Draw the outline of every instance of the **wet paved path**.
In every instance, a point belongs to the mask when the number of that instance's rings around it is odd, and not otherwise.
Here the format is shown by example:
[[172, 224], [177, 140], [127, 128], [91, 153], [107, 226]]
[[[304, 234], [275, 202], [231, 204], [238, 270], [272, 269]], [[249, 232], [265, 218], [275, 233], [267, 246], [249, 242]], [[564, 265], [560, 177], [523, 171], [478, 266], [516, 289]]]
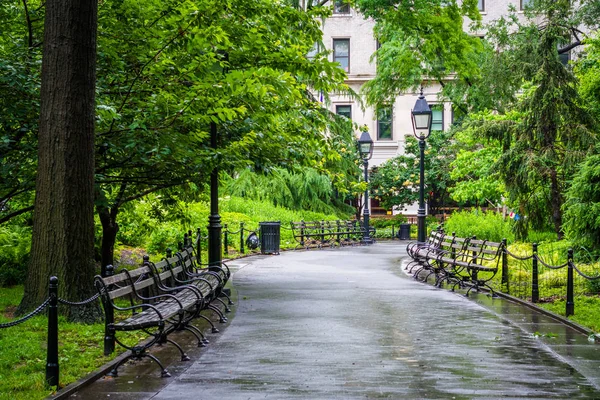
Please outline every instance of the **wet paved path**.
[[[245, 260], [246, 265], [234, 274], [234, 286], [238, 293], [236, 314], [232, 321], [187, 369], [161, 389], [153, 383], [126, 393], [103, 392], [102, 383], [97, 383], [86, 389], [105, 398], [162, 400], [173, 399], [441, 399], [534, 399], [600, 398], [600, 367], [598, 346], [588, 342], [586, 337], [550, 320], [504, 300], [492, 300], [480, 295], [475, 302], [453, 293], [416, 282], [400, 271], [405, 247], [393, 242], [366, 247], [302, 252], [287, 252], [277, 256], [252, 257]], [[528, 332], [539, 332], [551, 337], [539, 337]], [[151, 380], [155, 382], [156, 370], [150, 369]], [[83, 392], [78, 398], [88, 398]]]

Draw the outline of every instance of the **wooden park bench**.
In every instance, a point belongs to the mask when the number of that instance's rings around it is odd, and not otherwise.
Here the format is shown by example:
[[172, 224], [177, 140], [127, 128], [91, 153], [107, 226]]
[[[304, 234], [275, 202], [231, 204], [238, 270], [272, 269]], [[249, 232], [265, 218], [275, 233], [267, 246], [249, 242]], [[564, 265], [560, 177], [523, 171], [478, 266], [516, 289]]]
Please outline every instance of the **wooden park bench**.
[[[321, 248], [325, 246], [335, 246], [354, 245], [360, 243], [363, 237], [363, 228], [357, 220], [339, 220], [335, 221], [309, 221], [291, 222], [291, 229], [294, 237], [298, 244], [296, 248], [301, 247], [307, 249], [314, 247]], [[370, 226], [369, 229], [372, 237], [376, 232], [374, 227]]]
[[[147, 350], [156, 344], [171, 343], [180, 351], [182, 361], [190, 360], [181, 347], [168, 336], [175, 331], [189, 331], [198, 341], [198, 346], [205, 346], [207, 341], [201, 330], [191, 323], [198, 317], [209, 322], [214, 332], [218, 332], [212, 321], [200, 313], [206, 309], [216, 313], [222, 322], [227, 321], [222, 312], [211, 303], [217, 301], [224, 285], [229, 277], [223, 268], [218, 267], [211, 271], [195, 271], [195, 277], [187, 276], [186, 265], [192, 265], [186, 262], [186, 255], [176, 255], [153, 264], [146, 256], [142, 267], [129, 271], [125, 269], [115, 274], [112, 266], [107, 267], [108, 277], [96, 276], [94, 282], [101, 297], [105, 315], [105, 328], [104, 351], [105, 355], [112, 353], [116, 343], [129, 350], [130, 354], [118, 362], [108, 375], [116, 377], [118, 368], [129, 359], [140, 359], [146, 357], [157, 363], [161, 370], [161, 376], [166, 377], [171, 376], [158, 359]], [[149, 339], [133, 346], [126, 344], [122, 337], [132, 331], [145, 332]]]
[[413, 245], [408, 253], [413, 259], [407, 266], [411, 265], [411, 273], [415, 265], [420, 267], [413, 273], [416, 279], [425, 272], [424, 281], [431, 275], [435, 275], [435, 285], [439, 287], [446, 283], [451, 285], [453, 292], [458, 287], [467, 288], [466, 297], [473, 290], [479, 291], [480, 288], [486, 288], [495, 296], [494, 290], [488, 283], [502, 267], [502, 263], [506, 261], [503, 256], [506, 245], [504, 241], [499, 243], [474, 238], [461, 238], [454, 235], [447, 235], [440, 232], [431, 234], [427, 245]]

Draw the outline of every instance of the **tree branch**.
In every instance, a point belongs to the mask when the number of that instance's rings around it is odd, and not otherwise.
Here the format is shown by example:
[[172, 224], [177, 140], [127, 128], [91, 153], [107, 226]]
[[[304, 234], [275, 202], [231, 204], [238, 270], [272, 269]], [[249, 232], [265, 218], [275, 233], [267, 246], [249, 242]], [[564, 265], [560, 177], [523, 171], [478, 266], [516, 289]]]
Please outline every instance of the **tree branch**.
[[31, 49], [33, 46], [33, 33], [32, 24], [29, 13], [27, 2], [27, 0], [22, 0], [23, 6], [24, 6], [25, 16], [28, 32], [28, 45]]
[[3, 217], [0, 217], [0, 224], [6, 222], [15, 217], [30, 211], [34, 210], [34, 206], [32, 205], [25, 208], [16, 211]]
[[579, 40], [576, 40], [576, 41], [568, 45], [558, 49], [558, 54], [564, 54], [568, 52], [572, 49], [581, 45], [583, 43]]

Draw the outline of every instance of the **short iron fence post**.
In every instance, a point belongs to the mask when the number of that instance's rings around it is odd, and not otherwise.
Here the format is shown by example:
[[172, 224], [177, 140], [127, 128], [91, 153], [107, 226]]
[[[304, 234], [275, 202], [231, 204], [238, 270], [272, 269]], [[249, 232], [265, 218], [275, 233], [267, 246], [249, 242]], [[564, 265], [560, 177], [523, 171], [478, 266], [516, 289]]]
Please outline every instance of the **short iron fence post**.
[[502, 241], [502, 253], [501, 257], [502, 266], [501, 287], [504, 287], [505, 293], [510, 294], [509, 281], [508, 259], [507, 248], [507, 240], [505, 237]]
[[[471, 274], [471, 277], [473, 281], [477, 281], [478, 279], [478, 272], [477, 270], [473, 270]], [[477, 251], [473, 251], [472, 254], [472, 255], [475, 259], [477, 256]], [[476, 236], [474, 236], [473, 235], [472, 240], [476, 240]]]
[[224, 256], [227, 256], [228, 254], [228, 224], [224, 224], [224, 232], [223, 230], [224, 236], [224, 247], [223, 252]]
[[244, 244], [244, 222], [240, 222], [240, 253], [245, 253]]
[[193, 232], [190, 228], [188, 231], [188, 243], [186, 243], [186, 247], [191, 246], [193, 246]]
[[49, 290], [49, 297], [50, 299], [48, 311], [48, 333], [46, 373], [46, 382], [51, 386], [58, 386], [59, 382], [59, 370], [58, 347], [58, 278], [55, 276], [50, 277]]
[[394, 230], [394, 226], [392, 223], [391, 228], [391, 238], [394, 239], [395, 237]]
[[305, 224], [304, 220], [301, 220], [300, 235], [300, 242], [301, 246], [304, 246], [305, 244], [304, 236], [305, 234]]
[[202, 257], [202, 239], [201, 230], [198, 226], [197, 231], [197, 247], [196, 251], [197, 255], [198, 263], [201, 263]]
[[532, 247], [532, 254], [533, 252], [532, 259], [532, 303], [539, 303], [539, 284], [538, 277], [539, 279], [538, 258], [538, 244], [533, 242]]
[[569, 249], [568, 253], [567, 288], [566, 313], [566, 317], [574, 315], [574, 292], [573, 261], [573, 249]]
[[[113, 308], [111, 304], [104, 303], [103, 306], [105, 313], [105, 325], [104, 348], [104, 354], [105, 356], [109, 355], [113, 353], [115, 349], [115, 334], [114, 329], [109, 328], [114, 322], [114, 312]], [[106, 268], [107, 277], [114, 276], [114, 266], [108, 265]], [[101, 297], [102, 301], [105, 301], [104, 295]], [[111, 300], [106, 300], [108, 302]]]

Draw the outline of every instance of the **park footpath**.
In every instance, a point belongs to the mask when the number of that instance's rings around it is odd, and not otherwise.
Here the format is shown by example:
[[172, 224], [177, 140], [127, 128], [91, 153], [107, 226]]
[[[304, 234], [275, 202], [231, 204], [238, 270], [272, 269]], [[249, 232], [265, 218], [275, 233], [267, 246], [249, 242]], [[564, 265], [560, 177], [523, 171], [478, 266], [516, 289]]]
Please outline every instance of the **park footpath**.
[[[161, 379], [155, 365], [145, 362], [125, 366], [117, 378], [102, 378], [72, 395], [69, 399], [151, 399], [155, 400], [190, 399], [520, 399], [600, 399], [600, 345], [574, 329], [522, 305], [480, 294], [469, 297], [415, 281], [402, 270], [407, 258], [404, 243], [395, 241], [366, 246], [304, 251], [285, 252], [278, 256], [254, 256], [232, 262], [235, 305], [230, 321], [218, 333], [210, 335], [211, 344], [190, 354], [193, 361], [181, 362], [172, 357], [168, 368], [174, 377]], [[164, 360], [169, 350], [165, 347], [159, 356]]]

